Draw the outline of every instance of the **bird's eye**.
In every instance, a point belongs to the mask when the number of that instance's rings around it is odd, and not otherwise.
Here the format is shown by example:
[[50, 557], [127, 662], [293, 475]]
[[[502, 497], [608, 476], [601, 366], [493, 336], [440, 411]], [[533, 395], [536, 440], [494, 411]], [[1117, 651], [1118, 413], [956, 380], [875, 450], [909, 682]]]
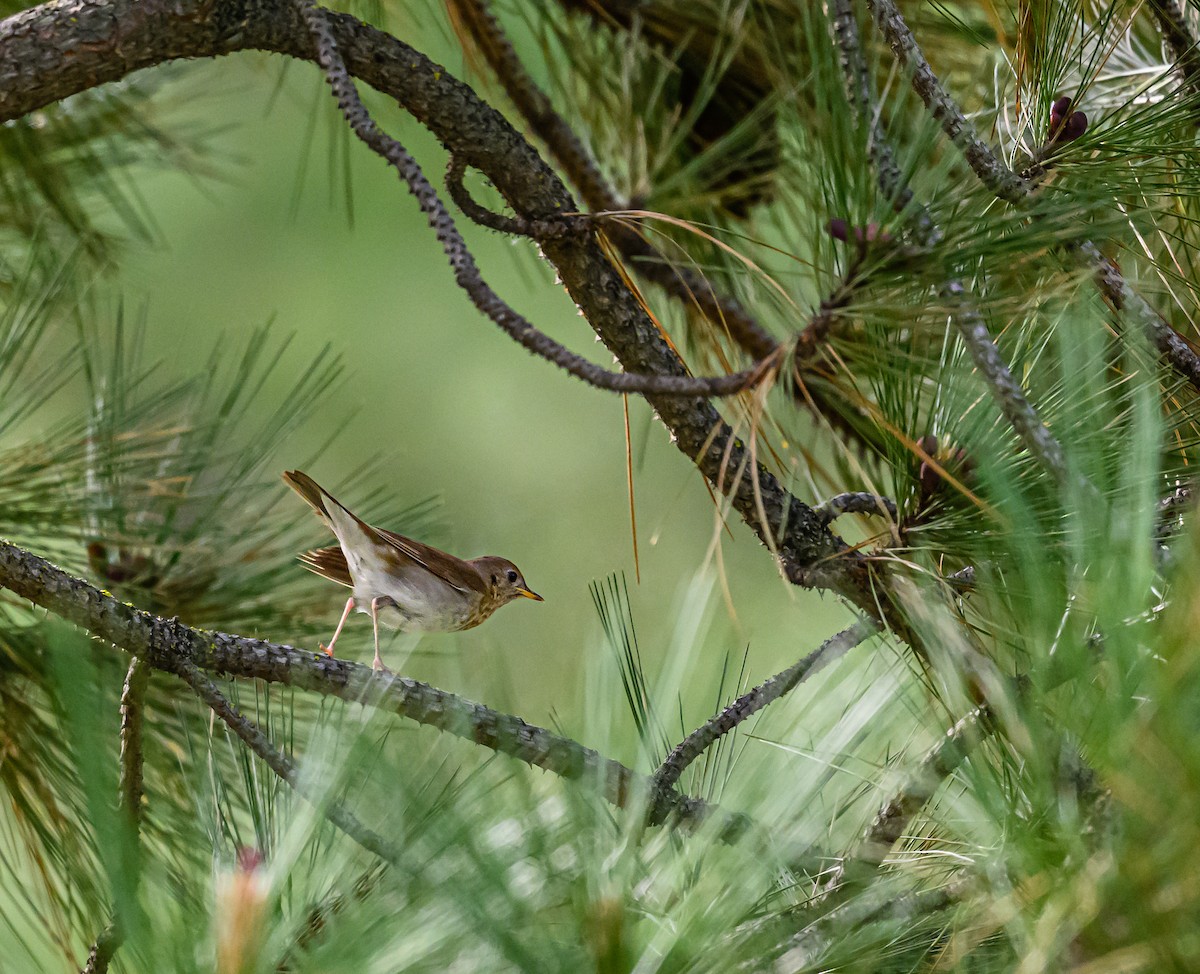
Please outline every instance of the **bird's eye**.
[[507, 579], [510, 584], [514, 584], [517, 582], [518, 578], [517, 572], [513, 570], [509, 570], [507, 573]]

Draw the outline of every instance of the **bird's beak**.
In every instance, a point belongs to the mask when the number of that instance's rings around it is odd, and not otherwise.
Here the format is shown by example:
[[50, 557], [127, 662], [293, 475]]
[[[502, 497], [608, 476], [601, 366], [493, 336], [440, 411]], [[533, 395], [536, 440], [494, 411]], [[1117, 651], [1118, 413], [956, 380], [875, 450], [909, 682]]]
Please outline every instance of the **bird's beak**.
[[537, 601], [544, 601], [543, 597], [528, 589], [519, 589], [518, 594], [522, 597], [528, 598]]

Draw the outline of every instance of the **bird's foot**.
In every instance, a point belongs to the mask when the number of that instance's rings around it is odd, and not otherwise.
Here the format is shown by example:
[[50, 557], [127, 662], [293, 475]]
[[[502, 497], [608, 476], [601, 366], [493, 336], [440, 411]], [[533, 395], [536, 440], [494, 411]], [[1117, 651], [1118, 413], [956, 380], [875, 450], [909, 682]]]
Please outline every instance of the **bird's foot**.
[[392, 674], [392, 671], [385, 665], [380, 657], [377, 654], [373, 661], [372, 666], [373, 670], [381, 673]]
[[318, 645], [320, 651], [329, 657], [333, 657], [333, 645], [331, 644], [328, 646], [320, 642]]

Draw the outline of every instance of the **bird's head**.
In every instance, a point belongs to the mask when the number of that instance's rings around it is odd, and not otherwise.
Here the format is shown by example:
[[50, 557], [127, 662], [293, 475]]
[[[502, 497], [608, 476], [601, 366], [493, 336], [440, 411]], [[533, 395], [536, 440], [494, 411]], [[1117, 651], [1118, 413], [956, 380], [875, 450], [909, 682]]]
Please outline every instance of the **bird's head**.
[[475, 559], [472, 562], [482, 575], [494, 600], [500, 605], [522, 597], [544, 602], [542, 597], [531, 590], [525, 581], [521, 572], [510, 560], [494, 556], [487, 556]]

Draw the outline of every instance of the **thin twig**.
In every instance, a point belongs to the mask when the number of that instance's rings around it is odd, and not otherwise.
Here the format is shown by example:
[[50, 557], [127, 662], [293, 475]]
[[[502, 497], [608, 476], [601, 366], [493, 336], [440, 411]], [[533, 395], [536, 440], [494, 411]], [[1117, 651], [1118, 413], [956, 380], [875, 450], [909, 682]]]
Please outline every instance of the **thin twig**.
[[565, 215], [557, 220], [529, 220], [519, 215], [509, 216], [491, 211], [477, 202], [470, 194], [463, 182], [467, 166], [460, 156], [451, 154], [447, 165], [446, 184], [450, 197], [464, 214], [475, 223], [504, 233], [541, 239], [590, 233], [593, 220], [585, 214]]
[[813, 508], [815, 514], [825, 522], [829, 523], [841, 516], [848, 513], [885, 514], [894, 520], [897, 516], [897, 508], [895, 502], [889, 498], [868, 492], [845, 492], [836, 495]]
[[654, 775], [656, 786], [664, 791], [673, 788], [687, 767], [709, 747], [751, 716], [792, 690], [804, 680], [825, 666], [835, 661], [879, 630], [877, 624], [868, 620], [863, 620], [829, 638], [813, 652], [744, 694], [690, 734], [674, 748]]
[[902, 67], [909, 72], [913, 89], [920, 96], [933, 118], [940, 123], [944, 132], [962, 152], [968, 164], [983, 184], [999, 198], [1012, 202], [1019, 202], [1027, 196], [1028, 190], [1024, 180], [998, 158], [991, 148], [980, 139], [975, 128], [942, 85], [920, 49], [901, 12], [892, 0], [867, 0], [876, 22]]
[[[143, 728], [145, 699], [151, 669], [141, 656], [133, 656], [123, 685], [120, 706], [121, 723], [120, 734], [119, 808], [132, 828], [135, 836], [134, 850], [138, 848], [136, 839], [142, 817], [144, 746]], [[124, 932], [119, 922], [114, 918], [92, 944], [82, 974], [104, 974], [124, 938]], [[136, 878], [138, 873], [136, 865], [131, 874]]]
[[[1022, 444], [1061, 485], [1067, 481], [1066, 461], [1061, 446], [1045, 426], [1012, 373], [991, 336], [985, 320], [960, 280], [951, 277], [940, 286], [939, 293], [949, 304], [950, 314], [976, 368], [984, 379], [1006, 419]], [[878, 118], [862, 53], [855, 13], [849, 0], [835, 0], [832, 6], [834, 35], [839, 48], [849, 103], [869, 133], [870, 154], [883, 193], [905, 209], [906, 219], [917, 244], [929, 248], [941, 239], [942, 234], [924, 206], [915, 200], [903, 177]], [[871, 0], [879, 17], [882, 5], [891, 0]], [[907, 31], [907, 27], [897, 11], [894, 19]], [[953, 101], [942, 91], [943, 100]], [[915, 46], [909, 32], [907, 38]]]
[[432, 226], [454, 273], [456, 282], [469, 296], [476, 308], [525, 348], [591, 385], [612, 392], [680, 396], [730, 396], [746, 390], [771, 374], [780, 357], [779, 350], [745, 370], [728, 375], [705, 378], [685, 375], [644, 375], [606, 370], [550, 338], [508, 305], [483, 279], [474, 259], [448, 211], [416, 161], [400, 143], [382, 131], [366, 109], [337, 46], [326, 11], [307, 0], [295, 0], [315, 41], [316, 56], [343, 114], [357, 138], [388, 162], [406, 183]]
[[216, 685], [188, 660], [181, 660], [175, 671], [213, 712], [283, 781], [321, 812], [333, 825], [365, 849], [391, 864], [399, 863], [401, 854], [398, 848], [362, 823], [338, 802], [326, 801], [326, 796], [302, 775], [294, 761], [274, 746], [264, 732], [251, 720], [237, 710], [220, 691]]
[[[640, 795], [652, 794], [653, 780], [579, 743], [457, 695], [408, 678], [374, 672], [370, 667], [258, 639], [188, 627], [176, 619], [164, 619], [122, 602], [22, 548], [0, 540], [0, 585], [128, 652], [143, 657], [152, 668], [182, 676], [182, 669], [191, 666], [216, 674], [279, 683], [387, 711], [460, 738], [568, 779], [592, 783], [607, 802], [625, 808]], [[745, 831], [746, 819], [726, 814], [702, 800], [659, 790], [656, 804], [684, 825], [695, 826], [717, 814], [721, 833], [731, 836]]]

